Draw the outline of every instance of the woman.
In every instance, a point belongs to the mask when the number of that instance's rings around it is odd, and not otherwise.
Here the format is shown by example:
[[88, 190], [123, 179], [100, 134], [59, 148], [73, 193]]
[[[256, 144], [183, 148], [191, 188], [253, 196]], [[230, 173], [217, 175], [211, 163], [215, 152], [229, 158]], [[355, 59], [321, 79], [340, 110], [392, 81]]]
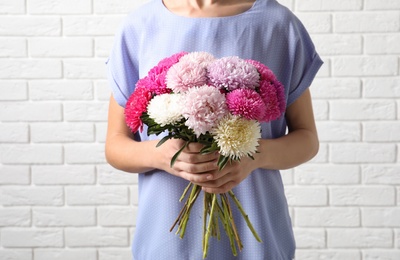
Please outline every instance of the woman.
[[[221, 241], [211, 240], [207, 259], [267, 259], [278, 260], [294, 259], [295, 245], [286, 199], [279, 170], [295, 167], [313, 158], [317, 153], [319, 144], [313, 114], [309, 87], [322, 63], [303, 25], [290, 11], [273, 0], [153, 0], [131, 13], [116, 36], [113, 50], [108, 61], [109, 77], [113, 94], [110, 99], [106, 151], [107, 161], [116, 168], [130, 173], [139, 173], [139, 208], [132, 251], [135, 260], [170, 259], [202, 259], [202, 221], [202, 203], [198, 203], [192, 210], [190, 222], [183, 240], [169, 231], [182, 206], [178, 201], [188, 181], [200, 185], [206, 193], [223, 193], [233, 189], [264, 243], [257, 243], [238, 212], [235, 219], [244, 247], [237, 257], [232, 256], [228, 239], [222, 235]], [[124, 107], [138, 79], [143, 77], [159, 60], [182, 51], [206, 51], [217, 57], [233, 56], [260, 61], [271, 69], [285, 88], [287, 108], [284, 116], [268, 124], [262, 124], [262, 138], [253, 160], [249, 158], [228, 165], [219, 172], [217, 165], [218, 154], [199, 155], [200, 144], [192, 143], [181, 153], [171, 169], [170, 164], [171, 158], [182, 145], [183, 141], [173, 139], [156, 148], [158, 136], [146, 136], [145, 132], [132, 136], [125, 122]]]

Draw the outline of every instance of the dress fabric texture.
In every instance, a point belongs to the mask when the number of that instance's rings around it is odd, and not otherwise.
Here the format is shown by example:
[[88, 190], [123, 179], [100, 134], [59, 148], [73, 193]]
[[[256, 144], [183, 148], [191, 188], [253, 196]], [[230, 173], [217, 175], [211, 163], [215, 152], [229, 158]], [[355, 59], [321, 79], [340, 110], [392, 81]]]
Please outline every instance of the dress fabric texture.
[[[204, 51], [213, 54], [217, 58], [231, 56], [260, 61], [271, 69], [285, 88], [285, 93], [288, 106], [294, 102], [310, 85], [322, 63], [307, 32], [299, 20], [287, 9], [274, 0], [257, 0], [250, 9], [240, 14], [226, 17], [190, 18], [177, 15], [171, 12], [163, 5], [162, 0], [152, 0], [129, 14], [116, 34], [113, 49], [107, 62], [109, 81], [114, 97], [121, 106], [125, 106], [127, 99], [134, 90], [137, 80], [145, 76], [149, 70], [162, 59], [178, 52]], [[280, 171], [259, 169], [251, 174], [233, 190], [243, 206], [263, 242], [257, 242], [238, 211], [233, 206], [235, 221], [245, 249], [235, 258], [232, 254], [229, 241], [221, 229], [221, 241], [211, 237], [207, 259], [214, 260], [286, 260], [295, 258], [295, 243]], [[178, 201], [188, 182], [165, 172], [157, 170], [139, 174], [139, 205], [132, 248], [133, 258], [137, 260], [157, 260], [161, 259], [192, 260], [202, 259], [202, 230], [203, 204], [201, 195], [192, 211], [184, 239], [180, 239], [174, 232], [168, 232], [184, 204]], [[262, 124], [262, 138], [275, 138], [285, 135], [287, 126], [284, 116], [272, 122]], [[134, 136], [139, 141], [160, 139], [160, 136], [146, 136], [146, 127], [143, 132]]]

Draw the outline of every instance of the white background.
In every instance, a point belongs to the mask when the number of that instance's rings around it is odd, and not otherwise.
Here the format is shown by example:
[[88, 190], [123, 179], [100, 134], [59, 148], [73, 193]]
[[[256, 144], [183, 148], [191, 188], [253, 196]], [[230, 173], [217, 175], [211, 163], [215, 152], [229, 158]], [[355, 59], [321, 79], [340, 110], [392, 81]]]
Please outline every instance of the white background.
[[[137, 207], [137, 176], [116, 171], [107, 165], [104, 158], [104, 146], [109, 92], [105, 76], [105, 61], [111, 47], [114, 33], [125, 15], [144, 1], [134, 0], [0, 0], [0, 259], [14, 260], [128, 260]], [[325, 63], [311, 87], [321, 143], [319, 154], [314, 160], [296, 169], [282, 172], [297, 241], [297, 259], [338, 259], [343, 260], [400, 259], [400, 121], [400, 79], [399, 75], [400, 37], [400, 0], [286, 0], [281, 2], [297, 14], [309, 31]]]

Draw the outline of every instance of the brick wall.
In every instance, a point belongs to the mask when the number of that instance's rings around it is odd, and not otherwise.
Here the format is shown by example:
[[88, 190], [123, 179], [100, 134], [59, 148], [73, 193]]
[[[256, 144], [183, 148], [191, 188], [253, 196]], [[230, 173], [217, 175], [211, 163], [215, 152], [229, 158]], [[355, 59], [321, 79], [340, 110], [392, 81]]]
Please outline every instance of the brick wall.
[[[104, 63], [112, 44], [113, 34], [126, 13], [145, 1], [133, 0], [0, 0], [0, 259], [14, 260], [67, 260], [72, 259], [99, 260], [128, 260], [137, 207], [137, 177], [114, 170], [106, 164], [103, 153], [109, 92], [106, 81]], [[400, 122], [400, 79], [399, 75], [400, 35], [400, 0], [286, 0], [281, 2], [295, 12], [307, 27], [325, 63], [312, 87], [314, 106], [321, 143], [319, 155], [309, 163], [295, 169], [282, 172], [298, 245], [297, 259], [338, 259], [343, 260], [400, 259]]]

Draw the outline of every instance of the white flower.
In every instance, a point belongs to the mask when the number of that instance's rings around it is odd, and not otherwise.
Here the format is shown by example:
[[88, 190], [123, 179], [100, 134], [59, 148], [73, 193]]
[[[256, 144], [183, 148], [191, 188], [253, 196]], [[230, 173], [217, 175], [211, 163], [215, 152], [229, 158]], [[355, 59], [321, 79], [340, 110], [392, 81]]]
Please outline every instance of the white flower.
[[258, 145], [258, 141], [261, 137], [261, 128], [259, 122], [255, 120], [248, 120], [241, 117], [232, 115], [228, 115], [221, 120], [220, 121], [216, 128], [212, 129], [211, 133], [220, 148], [220, 154], [231, 159], [236, 160], [241, 158], [244, 156], [248, 156], [254, 154], [257, 150]]
[[168, 124], [174, 124], [180, 121], [183, 117], [181, 113], [182, 109], [181, 105], [182, 103], [180, 94], [161, 94], [163, 95], [158, 95], [153, 98], [149, 103], [147, 108], [147, 112], [150, 118], [152, 118], [155, 122], [161, 126], [164, 126]]

